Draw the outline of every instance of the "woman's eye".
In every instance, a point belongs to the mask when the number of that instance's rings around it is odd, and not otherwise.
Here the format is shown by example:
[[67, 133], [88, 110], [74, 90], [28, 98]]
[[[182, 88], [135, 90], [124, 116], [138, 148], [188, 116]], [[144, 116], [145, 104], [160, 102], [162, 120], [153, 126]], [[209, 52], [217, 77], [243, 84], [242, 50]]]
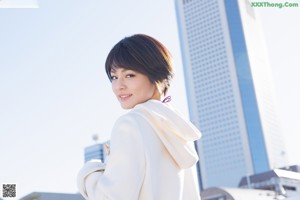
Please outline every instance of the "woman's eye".
[[127, 78], [131, 78], [135, 76], [134, 74], [127, 74], [126, 76]]
[[118, 78], [115, 76], [111, 76], [111, 80], [116, 80]]

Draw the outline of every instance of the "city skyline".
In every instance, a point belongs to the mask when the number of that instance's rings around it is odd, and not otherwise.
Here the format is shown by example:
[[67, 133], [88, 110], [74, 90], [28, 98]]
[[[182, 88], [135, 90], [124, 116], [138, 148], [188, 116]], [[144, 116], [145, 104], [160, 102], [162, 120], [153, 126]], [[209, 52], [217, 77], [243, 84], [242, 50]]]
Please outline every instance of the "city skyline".
[[[91, 135], [99, 133], [99, 141], [105, 141], [109, 139], [109, 134], [115, 120], [124, 113], [111, 91], [110, 84], [105, 74], [104, 64], [107, 53], [115, 43], [124, 37], [136, 33], [144, 33], [155, 37], [167, 46], [173, 55], [176, 73], [169, 93], [172, 97], [172, 102], [184, 115], [188, 116], [178, 35], [174, 1], [145, 0], [141, 2], [134, 0], [129, 0], [118, 2], [99, 1], [93, 0], [82, 5], [82, 1], [75, 0], [57, 1], [45, 1], [39, 0], [39, 9], [0, 9], [0, 25], [1, 29], [0, 46], [0, 153], [1, 160], [0, 173], [0, 183], [16, 183], [19, 198], [34, 191], [64, 192], [73, 193], [77, 191], [76, 182], [76, 176], [84, 161], [83, 148], [92, 144]], [[300, 149], [296, 138], [300, 131], [298, 119], [300, 97], [297, 92], [299, 68], [299, 31], [296, 25], [300, 18], [299, 8], [254, 8], [262, 15], [264, 31], [271, 60], [271, 64], [275, 77], [275, 85], [279, 103], [283, 127], [290, 156], [290, 164], [300, 164], [300, 159], [297, 154]]]

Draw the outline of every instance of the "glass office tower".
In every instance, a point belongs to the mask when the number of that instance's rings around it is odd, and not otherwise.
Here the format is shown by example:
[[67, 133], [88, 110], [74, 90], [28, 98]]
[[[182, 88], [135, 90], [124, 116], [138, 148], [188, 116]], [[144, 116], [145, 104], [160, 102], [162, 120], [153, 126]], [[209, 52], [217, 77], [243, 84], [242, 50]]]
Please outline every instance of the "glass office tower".
[[203, 137], [195, 144], [200, 158], [198, 169], [200, 188], [203, 189], [214, 186], [236, 187], [243, 176], [262, 172], [286, 165], [286, 153], [275, 112], [274, 91], [271, 80], [271, 73], [265, 50], [261, 29], [253, 9], [247, 0], [175, 0], [178, 25], [189, 111], [191, 121], [201, 130]]

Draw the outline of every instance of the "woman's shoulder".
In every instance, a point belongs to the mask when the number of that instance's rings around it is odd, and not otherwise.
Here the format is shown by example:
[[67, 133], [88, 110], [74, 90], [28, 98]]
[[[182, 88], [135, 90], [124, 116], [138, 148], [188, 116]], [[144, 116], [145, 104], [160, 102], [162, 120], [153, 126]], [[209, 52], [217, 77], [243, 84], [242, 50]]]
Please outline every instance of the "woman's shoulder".
[[134, 110], [131, 110], [131, 111], [121, 116], [117, 119], [115, 123], [115, 127], [121, 126], [123, 127], [138, 128], [143, 121], [144, 121], [140, 115], [138, 111]]
[[135, 109], [136, 110], [132, 110], [127, 113], [120, 116], [117, 120], [118, 121], [137, 121], [135, 120], [139, 119], [139, 111]]
[[162, 105], [162, 103], [158, 101], [147, 101], [147, 102], [140, 104], [139, 104], [127, 113], [123, 115], [118, 118], [115, 124], [115, 126], [120, 126], [124, 127], [137, 128], [144, 127], [145, 124], [149, 124], [149, 123], [153, 117], [162, 118], [166, 117], [168, 112], [169, 112], [169, 108], [166, 108], [166, 106]]
[[113, 127], [111, 134], [111, 141], [115, 140], [117, 138], [121, 138], [125, 141], [126, 139], [131, 138], [130, 140], [136, 140], [136, 142], [140, 142], [143, 140], [141, 134], [142, 136], [141, 132], [144, 132], [144, 121], [137, 113], [133, 112], [129, 112], [129, 113], [123, 115], [118, 118]]

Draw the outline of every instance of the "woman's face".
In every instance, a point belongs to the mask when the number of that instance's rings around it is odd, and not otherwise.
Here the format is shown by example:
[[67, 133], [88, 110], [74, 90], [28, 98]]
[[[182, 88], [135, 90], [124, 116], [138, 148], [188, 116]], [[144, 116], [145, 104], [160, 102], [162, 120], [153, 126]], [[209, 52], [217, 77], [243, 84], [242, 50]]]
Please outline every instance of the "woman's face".
[[112, 83], [112, 89], [123, 109], [131, 109], [136, 105], [145, 102], [150, 99], [160, 100], [160, 95], [157, 88], [155, 84], [151, 83], [148, 77], [142, 74], [135, 71], [122, 68], [118, 68], [111, 71]]

